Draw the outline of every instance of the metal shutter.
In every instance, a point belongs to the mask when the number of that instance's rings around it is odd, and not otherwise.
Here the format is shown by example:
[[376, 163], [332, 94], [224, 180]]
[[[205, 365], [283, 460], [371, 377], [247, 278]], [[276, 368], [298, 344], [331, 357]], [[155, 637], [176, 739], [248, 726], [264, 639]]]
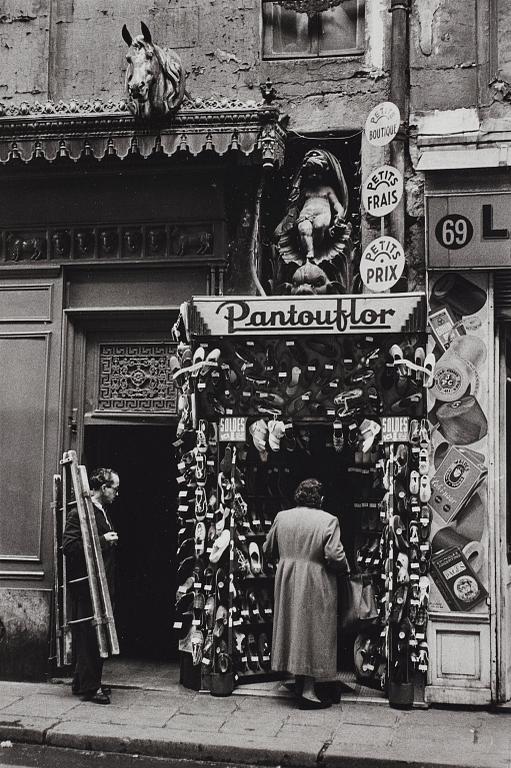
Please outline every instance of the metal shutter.
[[511, 270], [494, 271], [493, 281], [494, 285], [494, 296], [495, 318], [502, 320], [511, 320]]

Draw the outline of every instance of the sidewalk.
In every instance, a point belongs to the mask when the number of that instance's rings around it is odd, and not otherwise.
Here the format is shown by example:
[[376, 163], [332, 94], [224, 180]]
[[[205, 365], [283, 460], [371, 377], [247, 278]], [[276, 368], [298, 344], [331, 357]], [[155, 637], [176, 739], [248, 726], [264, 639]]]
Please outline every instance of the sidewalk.
[[373, 704], [345, 703], [322, 711], [299, 711], [291, 700], [248, 696], [233, 696], [221, 699], [181, 689], [171, 692], [119, 688], [112, 691], [112, 704], [108, 706], [85, 703], [72, 696], [68, 685], [0, 682], [0, 739], [106, 752], [118, 752], [151, 756], [272, 765], [344, 767], [357, 768], [371, 763], [390, 766], [472, 766], [480, 768], [511, 768], [511, 713], [494, 714], [485, 711], [441, 709], [401, 711]]

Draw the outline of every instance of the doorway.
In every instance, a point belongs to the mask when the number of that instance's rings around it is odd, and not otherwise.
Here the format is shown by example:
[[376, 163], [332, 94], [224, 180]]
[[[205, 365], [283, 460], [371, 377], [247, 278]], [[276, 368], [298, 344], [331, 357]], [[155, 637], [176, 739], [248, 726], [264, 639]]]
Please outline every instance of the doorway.
[[115, 612], [121, 657], [138, 660], [175, 662], [178, 657], [177, 644], [172, 631], [172, 608], [176, 591], [175, 574], [175, 558], [177, 534], [176, 491], [176, 472], [173, 442], [175, 438], [175, 427], [168, 425], [140, 424], [85, 426], [83, 460], [89, 472], [97, 466], [112, 467], [120, 476], [120, 494], [111, 509], [112, 522], [119, 535], [116, 581]]

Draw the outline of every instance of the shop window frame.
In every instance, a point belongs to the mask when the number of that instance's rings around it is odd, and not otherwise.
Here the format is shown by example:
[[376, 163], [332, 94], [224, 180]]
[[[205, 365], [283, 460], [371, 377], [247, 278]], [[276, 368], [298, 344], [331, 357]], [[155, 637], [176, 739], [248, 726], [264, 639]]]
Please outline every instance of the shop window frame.
[[[357, 4], [357, 28], [357, 39], [362, 44], [354, 48], [333, 49], [321, 52], [320, 47], [320, 38], [321, 40], [319, 13], [315, 15], [309, 23], [309, 39], [315, 38], [317, 42], [317, 52], [306, 53], [302, 51], [292, 52], [281, 52], [267, 51], [265, 43], [266, 33], [270, 28], [265, 21], [265, 8], [275, 5], [274, 0], [262, 0], [261, 5], [260, 25], [261, 33], [261, 52], [262, 60], [267, 61], [298, 60], [317, 61], [332, 58], [340, 58], [345, 59], [356, 58], [366, 54], [366, 21], [367, 15], [366, 0], [354, 0]], [[311, 36], [310, 30], [311, 23], [313, 31]]]

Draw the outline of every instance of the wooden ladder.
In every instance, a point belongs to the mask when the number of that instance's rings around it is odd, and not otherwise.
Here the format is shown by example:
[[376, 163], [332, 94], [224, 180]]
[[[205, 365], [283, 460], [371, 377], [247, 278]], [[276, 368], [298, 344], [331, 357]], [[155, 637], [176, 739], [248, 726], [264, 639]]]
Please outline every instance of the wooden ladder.
[[[71, 627], [76, 624], [90, 621], [94, 626], [98, 643], [99, 654], [103, 658], [119, 654], [119, 647], [106, 575], [86, 469], [83, 465], [78, 465], [76, 451], [66, 451], [61, 461], [62, 475], [54, 475], [53, 505], [55, 574], [54, 585], [54, 610], [53, 635], [56, 661], [58, 666], [64, 666], [71, 663], [72, 657]], [[71, 580], [67, 578], [66, 559], [62, 552], [62, 537], [68, 512], [73, 508], [77, 508], [80, 526], [87, 574]], [[69, 619], [69, 585], [82, 581], [88, 581], [91, 599], [92, 615], [78, 619]]]

